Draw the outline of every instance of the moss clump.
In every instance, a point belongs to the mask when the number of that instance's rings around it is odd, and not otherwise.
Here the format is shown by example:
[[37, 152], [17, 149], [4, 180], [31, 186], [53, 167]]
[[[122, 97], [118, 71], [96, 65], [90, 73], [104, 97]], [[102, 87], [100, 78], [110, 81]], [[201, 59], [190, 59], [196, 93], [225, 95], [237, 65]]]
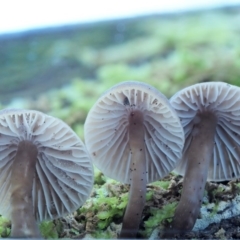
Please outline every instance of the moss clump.
[[117, 234], [110, 231], [106, 231], [109, 226], [112, 222], [120, 222], [127, 204], [128, 198], [128, 187], [123, 184], [117, 182], [113, 180], [108, 179], [103, 185], [95, 185], [94, 188], [95, 189], [90, 199], [89, 198], [82, 208], [78, 209], [78, 214], [82, 220], [81, 219], [82, 223], [86, 225], [86, 232], [91, 234], [93, 236], [97, 236], [103, 238], [116, 238]]
[[99, 186], [99, 187], [105, 183], [106, 183], [107, 179], [107, 177], [100, 171], [96, 168], [94, 166], [94, 182], [95, 186]]
[[144, 222], [144, 226], [145, 230], [141, 231], [141, 234], [144, 236], [142, 237], [148, 238], [154, 229], [155, 228], [162, 225], [160, 224], [164, 221], [171, 221], [175, 211], [177, 204], [177, 202], [173, 202], [163, 206], [163, 207], [159, 209], [153, 208], [150, 209], [150, 214], [151, 216]]
[[47, 239], [53, 239], [51, 238], [55, 239], [58, 238], [58, 234], [57, 229], [54, 223], [50, 221], [45, 221], [40, 224], [40, 231], [43, 237]]
[[146, 194], [146, 201], [148, 201], [152, 200], [154, 193], [154, 191], [152, 190], [148, 190]]
[[2, 238], [6, 238], [10, 236], [11, 228], [11, 222], [5, 218], [1, 216], [0, 217], [0, 237]]
[[162, 188], [163, 189], [167, 190], [170, 184], [170, 181], [157, 181], [150, 184], [150, 185]]

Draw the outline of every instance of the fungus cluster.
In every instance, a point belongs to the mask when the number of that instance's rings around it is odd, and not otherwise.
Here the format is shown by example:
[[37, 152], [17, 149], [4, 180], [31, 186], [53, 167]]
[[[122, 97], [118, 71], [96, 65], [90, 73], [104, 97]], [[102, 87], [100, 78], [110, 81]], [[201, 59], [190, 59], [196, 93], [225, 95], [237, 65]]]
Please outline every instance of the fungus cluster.
[[86, 146], [93, 159], [93, 163], [106, 175], [111, 178], [130, 185], [129, 200], [124, 216], [120, 238], [135, 238], [142, 218], [142, 213], [145, 202], [146, 190], [146, 184], [158, 180], [166, 175], [175, 168], [177, 162], [181, 157], [182, 150], [184, 143], [184, 135], [182, 127], [178, 117], [176, 113], [169, 103], [166, 97], [154, 88], [147, 84], [131, 81], [133, 82], [124, 82], [116, 85], [102, 95], [91, 109], [87, 117], [84, 128]]
[[12, 223], [11, 237], [41, 237], [37, 224], [37, 222], [48, 219], [53, 219], [74, 211], [82, 205], [89, 196], [93, 185], [93, 170], [92, 163], [83, 143], [71, 129], [64, 123], [60, 120], [49, 116], [37, 111], [27, 110], [1, 110], [0, 115], [0, 214], [11, 219]]
[[167, 235], [177, 232], [184, 232], [192, 229], [199, 214], [205, 186], [206, 180], [219, 181], [240, 177], [240, 88], [221, 82], [212, 82], [197, 84], [186, 88], [176, 93], [169, 101], [164, 95], [148, 84], [133, 81], [129, 81], [115, 85], [101, 96], [88, 113], [84, 127], [84, 131], [86, 146], [70, 128], [60, 120], [37, 111], [29, 110], [0, 110], [0, 214], [11, 219], [12, 223], [11, 237], [41, 237], [37, 223], [43, 220], [56, 218], [74, 211], [82, 205], [89, 196], [93, 185], [93, 168], [92, 163], [107, 176], [126, 184], [130, 184], [129, 199], [124, 216], [120, 238], [135, 238], [142, 219], [142, 212], [145, 204], [146, 194], [146, 184], [161, 179], [173, 170], [177, 173], [184, 176], [182, 193], [180, 201], [176, 209], [170, 229], [166, 230]]

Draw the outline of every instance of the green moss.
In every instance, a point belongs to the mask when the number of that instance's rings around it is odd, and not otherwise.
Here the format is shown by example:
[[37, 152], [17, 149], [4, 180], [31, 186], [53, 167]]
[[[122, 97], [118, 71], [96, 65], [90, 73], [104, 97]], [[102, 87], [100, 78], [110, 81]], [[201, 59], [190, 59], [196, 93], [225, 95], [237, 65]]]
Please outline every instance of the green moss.
[[10, 232], [11, 232], [10, 228], [8, 228], [0, 226], [0, 234], [1, 238], [6, 238], [10, 236]]
[[217, 187], [219, 188], [214, 189], [212, 192], [212, 194], [213, 196], [219, 193], [223, 193], [221, 192], [225, 191], [225, 188], [220, 186]]
[[11, 222], [5, 218], [1, 216], [0, 217], [0, 237], [2, 238], [6, 238], [10, 236]]
[[43, 237], [47, 239], [53, 239], [51, 238], [55, 239], [58, 238], [58, 233], [56, 227], [53, 222], [49, 221], [45, 221], [40, 224], [40, 231]]
[[151, 185], [156, 186], [166, 190], [166, 188], [167, 190], [170, 184], [170, 181], [157, 181], [150, 184]]
[[150, 190], [148, 192], [147, 190], [146, 197], [146, 201], [152, 200], [154, 193], [154, 191]]
[[144, 237], [148, 238], [152, 232], [154, 228], [158, 227], [156, 226], [161, 226], [161, 224], [164, 220], [171, 221], [172, 218], [177, 205], [177, 202], [173, 202], [163, 206], [161, 209], [152, 208], [150, 211], [151, 216], [144, 222], [144, 226], [145, 230], [141, 232]]
[[94, 221], [93, 232], [96, 232], [100, 230], [106, 230], [110, 223], [122, 217], [127, 204], [128, 198], [128, 190], [124, 189], [124, 185], [112, 180], [108, 181], [101, 186], [101, 188], [95, 187], [94, 197], [88, 199], [85, 205], [78, 210], [78, 215], [90, 216], [85, 219], [85, 223], [93, 222], [93, 216], [95, 216]]
[[102, 185], [106, 182], [106, 178], [104, 174], [96, 168], [94, 168], [94, 184], [101, 185]]

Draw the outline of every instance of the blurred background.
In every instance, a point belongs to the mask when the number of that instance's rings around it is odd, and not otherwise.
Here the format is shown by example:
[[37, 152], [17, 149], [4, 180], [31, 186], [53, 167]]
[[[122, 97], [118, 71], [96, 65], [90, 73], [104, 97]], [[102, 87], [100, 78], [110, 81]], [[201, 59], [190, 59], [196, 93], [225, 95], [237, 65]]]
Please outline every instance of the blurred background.
[[121, 81], [131, 80], [144, 81], [156, 87], [168, 97], [172, 96], [175, 92], [186, 86], [199, 82], [212, 81], [223, 81], [235, 85], [240, 85], [240, 1], [193, 1], [169, 1], [163, 4], [159, 1], [150, 0], [142, 2], [126, 1], [117, 2], [104, 0], [100, 1], [43, 1], [39, 2], [31, 1], [14, 1], [10, 0], [1, 3], [0, 12], [0, 108], [10, 107], [36, 109], [60, 118], [65, 121], [83, 138], [83, 126], [87, 113], [98, 97], [108, 88]]

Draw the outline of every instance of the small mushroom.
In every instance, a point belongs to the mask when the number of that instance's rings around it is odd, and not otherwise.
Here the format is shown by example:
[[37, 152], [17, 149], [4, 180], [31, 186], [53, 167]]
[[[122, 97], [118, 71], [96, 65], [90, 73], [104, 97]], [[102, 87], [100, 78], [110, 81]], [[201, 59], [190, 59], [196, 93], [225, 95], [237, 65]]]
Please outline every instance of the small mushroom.
[[175, 212], [172, 224], [172, 231], [187, 231], [192, 229], [199, 214], [205, 187], [206, 180], [217, 181], [222, 181], [240, 177], [240, 163], [239, 165], [240, 154], [240, 88], [228, 84], [223, 82], [207, 82], [193, 85], [182, 90], [175, 94], [170, 100], [170, 102], [178, 114], [182, 123], [185, 133], [186, 139], [182, 159], [175, 170], [177, 174], [184, 175], [183, 188], [180, 201]]
[[173, 170], [177, 162], [181, 157], [182, 150], [184, 143], [184, 133], [179, 119], [164, 95], [148, 84], [131, 81], [121, 83], [113, 87], [102, 95], [91, 109], [87, 117], [84, 128], [86, 145], [93, 159], [93, 163], [106, 175], [111, 178], [130, 185], [129, 200], [125, 213], [120, 238], [134, 238], [138, 230], [145, 202], [146, 190], [146, 184], [158, 180], [166, 175]]
[[12, 223], [11, 237], [41, 237], [40, 232], [37, 225], [37, 221], [53, 219], [74, 211], [82, 205], [89, 196], [93, 185], [93, 170], [92, 163], [83, 143], [78, 137], [65, 123], [58, 119], [49, 116], [37, 111], [27, 110], [12, 110], [0, 110], [0, 214], [11, 219]]

